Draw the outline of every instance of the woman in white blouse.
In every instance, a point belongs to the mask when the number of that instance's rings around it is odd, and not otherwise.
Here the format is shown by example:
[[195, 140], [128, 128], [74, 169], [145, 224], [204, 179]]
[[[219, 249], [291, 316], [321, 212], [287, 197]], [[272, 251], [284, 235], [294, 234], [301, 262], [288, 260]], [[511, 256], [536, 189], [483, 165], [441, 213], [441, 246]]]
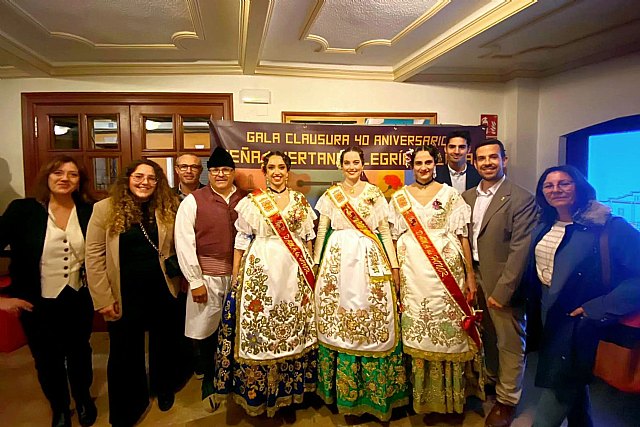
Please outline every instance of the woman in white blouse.
[[292, 160], [285, 154], [277, 151], [264, 155], [262, 168], [267, 184], [267, 189], [257, 189], [237, 204], [238, 219], [235, 224], [237, 231], [234, 247], [232, 288], [224, 303], [216, 364], [216, 400], [220, 402], [230, 396], [252, 416], [265, 413], [272, 418], [277, 410], [302, 401], [304, 394], [315, 390], [317, 374], [317, 343], [314, 314], [312, 261], [310, 254], [311, 242], [315, 236], [313, 222], [316, 216], [303, 194], [289, 188], [287, 183]]
[[88, 178], [84, 168], [70, 156], [59, 156], [50, 161], [41, 171], [36, 184], [36, 197], [16, 200], [11, 203], [0, 220], [0, 247], [11, 246], [11, 285], [8, 294], [32, 304], [31, 310], [25, 309], [19, 314], [34, 359], [40, 385], [51, 406], [53, 413], [52, 426], [71, 426], [69, 383], [81, 426], [90, 426], [95, 422], [97, 411], [89, 390], [92, 382], [92, 352], [89, 341], [92, 329], [93, 307], [89, 292], [83, 281], [84, 250], [86, 229], [92, 210], [92, 199], [90, 195]]
[[476, 315], [471, 306], [477, 290], [468, 238], [467, 225], [470, 221], [471, 210], [455, 188], [435, 182], [435, 167], [440, 152], [434, 145], [423, 145], [407, 153], [408, 167], [412, 167], [415, 182], [398, 190], [392, 197], [389, 219], [392, 237], [396, 242], [401, 275], [402, 333], [403, 351], [411, 360], [412, 403], [415, 413], [463, 413], [466, 397], [473, 395], [484, 400], [484, 371], [479, 333], [475, 325]]

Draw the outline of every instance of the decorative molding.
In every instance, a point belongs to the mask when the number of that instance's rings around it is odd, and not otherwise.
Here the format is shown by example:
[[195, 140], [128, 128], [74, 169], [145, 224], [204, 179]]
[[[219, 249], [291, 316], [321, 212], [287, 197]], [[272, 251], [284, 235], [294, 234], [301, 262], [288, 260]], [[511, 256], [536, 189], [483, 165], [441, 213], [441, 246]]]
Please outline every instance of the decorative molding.
[[249, 16], [250, 12], [251, 0], [240, 0], [240, 9], [239, 20], [238, 47], [238, 62], [240, 67], [244, 69], [244, 63], [247, 45], [249, 28]]
[[271, 20], [275, 4], [275, 0], [244, 0], [241, 5], [240, 22], [239, 53], [239, 63], [245, 74], [254, 74], [256, 67], [260, 64], [260, 60]]
[[310, 121], [314, 122], [325, 121], [328, 123], [343, 120], [352, 120], [356, 121], [360, 124], [364, 124], [367, 119], [371, 118], [386, 119], [418, 119], [429, 120], [429, 124], [433, 125], [437, 124], [437, 113], [411, 112], [302, 112], [282, 111], [281, 118], [282, 123], [289, 123], [295, 120]]
[[300, 39], [311, 41], [318, 43], [321, 46], [315, 51], [319, 52], [332, 53], [353, 54], [360, 53], [365, 47], [380, 45], [390, 47], [412, 31], [419, 27], [434, 16], [448, 4], [452, 0], [437, 0], [436, 4], [398, 33], [390, 39], [373, 39], [362, 42], [354, 48], [338, 48], [330, 47], [328, 41], [320, 35], [309, 33], [311, 27], [316, 20], [324, 4], [325, 0], [316, 0], [316, 4], [312, 9], [302, 31]]
[[50, 63], [38, 53], [18, 42], [8, 35], [1, 31], [0, 32], [0, 49], [1, 49], [7, 52], [15, 58], [14, 65], [16, 65], [23, 71], [34, 77], [41, 77], [49, 75], [51, 68], [52, 68]]
[[304, 77], [329, 78], [344, 79], [375, 80], [392, 81], [394, 76], [391, 67], [385, 67], [337, 68], [334, 66], [326, 65], [311, 67], [306, 65], [296, 64], [283, 64], [267, 62], [262, 62], [255, 70], [255, 75], [276, 75], [281, 76]]
[[237, 75], [242, 74], [242, 69], [234, 62], [227, 63], [211, 64], [196, 63], [192, 64], [178, 63], [122, 63], [100, 64], [83, 64], [63, 65], [53, 66], [50, 72], [50, 76], [75, 76], [128, 75], [168, 75], [181, 74], [192, 75], [196, 74], [211, 75]]
[[179, 49], [180, 42], [185, 39], [189, 39], [204, 40], [204, 33], [199, 4], [199, 0], [185, 0], [194, 31], [181, 31], [174, 33], [171, 37], [172, 43], [97, 43], [82, 36], [66, 32], [54, 31], [49, 30], [48, 28], [12, 0], [8, 0], [8, 4], [19, 14], [25, 19], [29, 21], [51, 37], [57, 37], [81, 43], [95, 49]]
[[9, 78], [14, 78], [29, 77], [29, 74], [14, 66], [8, 65], [2, 65], [0, 68], [0, 79]]
[[411, 57], [398, 64], [395, 68], [394, 75], [396, 81], [403, 81], [419, 72], [430, 62], [499, 23], [529, 7], [537, 2], [537, 0], [504, 0], [499, 4], [489, 10], [432, 44], [422, 49]]

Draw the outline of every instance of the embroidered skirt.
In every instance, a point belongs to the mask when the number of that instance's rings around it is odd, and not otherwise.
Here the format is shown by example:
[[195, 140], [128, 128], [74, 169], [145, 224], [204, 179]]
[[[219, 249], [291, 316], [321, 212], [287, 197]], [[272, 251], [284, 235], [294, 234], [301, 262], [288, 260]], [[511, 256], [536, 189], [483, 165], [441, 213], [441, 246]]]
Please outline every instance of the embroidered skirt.
[[220, 328], [216, 360], [215, 399], [220, 402], [231, 396], [250, 415], [255, 416], [266, 412], [268, 417], [272, 417], [279, 408], [302, 402], [304, 393], [316, 390], [317, 372], [317, 349], [311, 348], [301, 354], [281, 359], [269, 360], [263, 362], [241, 363], [235, 359], [234, 352], [236, 337], [236, 294], [237, 290], [233, 287], [225, 300]]
[[[411, 356], [411, 378], [413, 401], [413, 408], [416, 413], [463, 413], [466, 398], [473, 395], [484, 401], [485, 397], [484, 389], [485, 377], [481, 353], [476, 353], [471, 360], [462, 361], [450, 360], [439, 360], [442, 358], [436, 356], [432, 360]], [[455, 355], [449, 355], [455, 359]]]
[[409, 403], [409, 395], [407, 377], [400, 343], [396, 347], [392, 353], [384, 357], [357, 356], [339, 352], [328, 348], [320, 344], [318, 352], [318, 385], [317, 394], [328, 404], [336, 403], [340, 413], [352, 415], [372, 414], [381, 420], [386, 422], [390, 419], [393, 408], [404, 406]]

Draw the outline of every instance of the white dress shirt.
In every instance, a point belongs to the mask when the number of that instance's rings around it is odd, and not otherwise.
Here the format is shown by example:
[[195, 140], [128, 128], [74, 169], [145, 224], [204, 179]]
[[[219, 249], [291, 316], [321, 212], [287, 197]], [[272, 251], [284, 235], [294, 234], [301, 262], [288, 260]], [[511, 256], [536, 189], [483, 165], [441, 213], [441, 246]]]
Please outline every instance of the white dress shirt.
[[477, 198], [474, 205], [472, 219], [472, 228], [473, 232], [472, 239], [472, 253], [474, 261], [480, 261], [477, 246], [478, 237], [480, 233], [480, 229], [483, 222], [484, 216], [495, 194], [505, 180], [505, 175], [495, 184], [485, 191], [481, 190], [484, 179], [476, 188]]
[[48, 218], [45, 239], [40, 264], [41, 286], [41, 293], [43, 298], [56, 298], [67, 285], [77, 291], [81, 288], [80, 269], [84, 260], [85, 242], [74, 205], [69, 218], [65, 231], [56, 225], [54, 215], [49, 207], [48, 212]]
[[449, 171], [451, 179], [452, 187], [455, 188], [461, 195], [466, 189], [466, 177], [467, 165], [465, 161], [464, 169], [460, 172], [458, 172], [453, 169], [447, 164]]
[[[197, 254], [196, 246], [195, 225], [197, 210], [197, 203], [193, 195], [189, 194], [180, 204], [176, 217], [174, 228], [174, 239], [179, 262], [182, 271], [189, 284], [191, 289], [196, 289], [206, 284], [200, 265]], [[234, 185], [231, 191], [226, 197], [212, 189], [217, 194], [228, 204], [232, 195], [237, 191]]]

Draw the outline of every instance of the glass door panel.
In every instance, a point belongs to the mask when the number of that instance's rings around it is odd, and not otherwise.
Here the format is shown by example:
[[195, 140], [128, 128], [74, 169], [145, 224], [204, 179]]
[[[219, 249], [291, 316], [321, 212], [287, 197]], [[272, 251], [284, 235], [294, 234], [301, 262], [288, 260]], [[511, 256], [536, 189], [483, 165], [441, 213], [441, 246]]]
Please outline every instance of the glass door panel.
[[109, 188], [116, 180], [120, 171], [119, 163], [117, 157], [95, 157], [92, 159], [93, 181], [95, 190], [99, 192], [107, 192]]
[[67, 151], [80, 149], [79, 124], [79, 120], [77, 115], [73, 116], [49, 116], [49, 129], [51, 145], [51, 149], [56, 150], [62, 150]]
[[90, 131], [90, 147], [97, 150], [116, 150], [120, 148], [119, 133], [119, 124], [117, 115], [105, 116], [96, 116], [88, 115], [87, 119]]
[[210, 151], [211, 146], [210, 142], [211, 142], [209, 123], [210, 117], [203, 117], [181, 116], [183, 135], [183, 145], [185, 150], [198, 150], [209, 149]]

